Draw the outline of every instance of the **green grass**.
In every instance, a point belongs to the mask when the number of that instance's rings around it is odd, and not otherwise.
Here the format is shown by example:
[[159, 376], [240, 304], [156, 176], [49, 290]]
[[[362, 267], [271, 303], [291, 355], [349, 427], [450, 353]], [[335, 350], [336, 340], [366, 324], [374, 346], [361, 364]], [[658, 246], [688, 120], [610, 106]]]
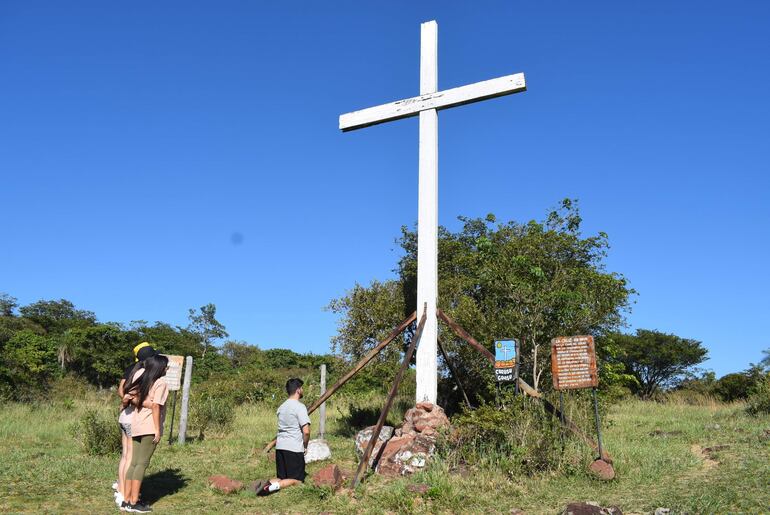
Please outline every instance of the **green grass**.
[[[770, 442], [760, 439], [763, 429], [770, 429], [770, 417], [750, 418], [740, 405], [695, 406], [628, 401], [610, 408], [604, 437], [606, 446], [614, 458], [618, 479], [608, 483], [597, 481], [581, 471], [565, 476], [508, 477], [493, 469], [472, 470], [464, 476], [450, 473], [446, 464], [438, 460], [427, 472], [392, 481], [373, 475], [355, 493], [333, 493], [307, 484], [261, 499], [246, 491], [226, 496], [208, 488], [207, 477], [218, 473], [247, 482], [274, 476], [274, 465], [260, 450], [275, 432], [274, 406], [262, 405], [238, 407], [234, 430], [229, 435], [212, 435], [183, 447], [161, 445], [153, 458], [142, 495], [153, 503], [156, 513], [383, 513], [506, 513], [517, 507], [529, 514], [558, 513], [570, 501], [592, 501], [621, 507], [625, 513], [649, 513], [658, 507], [671, 508], [673, 513], [765, 513], [770, 511]], [[94, 457], [85, 454], [68, 429], [89, 406], [109, 411], [113, 400], [92, 395], [76, 402], [33, 405], [10, 404], [0, 408], [0, 510], [5, 513], [116, 513], [111, 494], [118, 456]], [[346, 471], [355, 470], [356, 460], [348, 428], [341, 426], [346, 404], [341, 399], [328, 405], [327, 439], [333, 451], [333, 461]], [[699, 449], [716, 445], [730, 446], [712, 455], [716, 463], [704, 461]], [[427, 483], [430, 489], [423, 496], [407, 491], [410, 483]], [[311, 474], [326, 464], [309, 465]], [[668, 435], [650, 436], [656, 429]]]

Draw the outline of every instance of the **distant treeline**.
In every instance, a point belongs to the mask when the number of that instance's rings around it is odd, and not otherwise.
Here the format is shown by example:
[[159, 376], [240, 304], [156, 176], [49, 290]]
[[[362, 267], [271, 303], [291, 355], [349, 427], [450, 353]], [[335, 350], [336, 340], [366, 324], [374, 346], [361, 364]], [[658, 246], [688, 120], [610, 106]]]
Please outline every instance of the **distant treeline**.
[[[324, 363], [335, 372], [340, 359], [329, 355], [303, 354], [284, 349], [263, 350], [254, 345], [228, 340], [226, 330], [216, 319], [216, 308], [211, 304], [189, 312], [190, 324], [186, 327], [173, 326], [164, 322], [135, 321], [127, 325], [113, 322], [100, 322], [93, 311], [78, 309], [68, 300], [41, 300], [22, 307], [9, 294], [0, 294], [0, 397], [17, 400], [27, 400], [42, 397], [54, 381], [65, 376], [75, 376], [99, 388], [113, 387], [117, 384], [126, 366], [133, 362], [132, 348], [139, 342], [147, 341], [164, 353], [194, 357], [193, 378], [195, 383], [237, 375], [253, 375], [252, 388], [274, 392], [277, 386], [286, 380], [284, 371], [308, 372]], [[264, 392], [249, 391], [240, 393], [251, 398], [264, 396]], [[269, 385], [263, 383], [269, 378]]]

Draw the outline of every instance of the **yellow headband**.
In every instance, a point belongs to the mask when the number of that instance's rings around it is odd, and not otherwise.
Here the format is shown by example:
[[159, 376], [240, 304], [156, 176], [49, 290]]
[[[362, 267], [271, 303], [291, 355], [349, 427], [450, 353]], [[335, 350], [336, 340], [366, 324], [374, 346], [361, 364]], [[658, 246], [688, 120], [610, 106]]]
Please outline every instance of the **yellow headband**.
[[133, 348], [133, 352], [135, 356], [135, 362], [138, 362], [138, 357], [137, 357], [139, 350], [145, 347], [149, 347], [151, 343], [145, 342], [141, 342]]

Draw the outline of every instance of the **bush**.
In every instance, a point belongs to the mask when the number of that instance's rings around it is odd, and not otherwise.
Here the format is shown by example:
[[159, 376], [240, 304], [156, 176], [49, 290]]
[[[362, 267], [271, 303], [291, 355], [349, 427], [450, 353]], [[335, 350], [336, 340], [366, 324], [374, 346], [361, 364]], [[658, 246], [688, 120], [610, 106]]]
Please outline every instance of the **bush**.
[[77, 399], [83, 399], [91, 392], [95, 390], [84, 378], [72, 374], [68, 374], [57, 379], [51, 383], [48, 393], [48, 398], [53, 401], [71, 402]]
[[80, 442], [87, 454], [95, 456], [107, 455], [121, 452], [121, 438], [119, 428], [117, 422], [113, 418], [109, 418], [101, 412], [89, 408], [73, 426], [71, 430], [74, 437]]
[[520, 396], [505, 398], [503, 408], [488, 404], [464, 412], [453, 419], [455, 431], [440, 440], [438, 446], [440, 454], [451, 464], [452, 462], [501, 469], [511, 477], [522, 474], [533, 474], [538, 472], [560, 470], [567, 473], [577, 470], [582, 462], [588, 459], [586, 448], [561, 431], [558, 421], [545, 411], [540, 401], [528, 397]]
[[716, 383], [714, 387], [714, 393], [726, 402], [732, 402], [738, 400], [746, 399], [754, 385], [754, 381], [746, 373], [731, 373], [720, 378]]
[[235, 416], [235, 404], [231, 399], [201, 394], [194, 396], [191, 400], [191, 425], [199, 430], [199, 439], [204, 439], [207, 430], [211, 430], [219, 434], [228, 434], [232, 429]]
[[749, 414], [753, 416], [757, 416], [770, 414], [770, 376], [766, 376], [758, 381], [747, 400], [747, 405], [746, 409]]

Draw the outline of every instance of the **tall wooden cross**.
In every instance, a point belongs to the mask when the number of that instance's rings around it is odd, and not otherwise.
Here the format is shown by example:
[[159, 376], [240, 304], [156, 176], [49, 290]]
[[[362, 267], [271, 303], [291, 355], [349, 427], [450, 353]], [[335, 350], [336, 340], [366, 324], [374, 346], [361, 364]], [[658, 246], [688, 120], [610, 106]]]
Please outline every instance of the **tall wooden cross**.
[[417, 293], [418, 319], [422, 314], [422, 306], [427, 305], [427, 316], [416, 358], [417, 371], [416, 400], [435, 403], [437, 395], [437, 292], [438, 276], [437, 272], [438, 244], [438, 124], [437, 111], [443, 109], [519, 92], [526, 91], [524, 74], [519, 73], [438, 92], [437, 79], [437, 22], [431, 21], [421, 24], [420, 96], [413, 97], [341, 115], [339, 119], [339, 128], [343, 131], [349, 131], [381, 123], [419, 115], [419, 175], [418, 198], [418, 260]]

